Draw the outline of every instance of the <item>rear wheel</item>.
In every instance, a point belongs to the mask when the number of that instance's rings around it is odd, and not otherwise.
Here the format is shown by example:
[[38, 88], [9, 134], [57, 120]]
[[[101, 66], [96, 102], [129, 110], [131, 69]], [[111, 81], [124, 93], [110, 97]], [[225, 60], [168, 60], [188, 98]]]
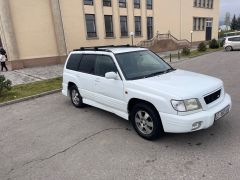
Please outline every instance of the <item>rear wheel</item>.
[[230, 46], [228, 46], [224, 49], [229, 52], [230, 51], [232, 51], [232, 47]]
[[149, 140], [153, 140], [158, 138], [162, 133], [163, 135], [163, 130], [161, 120], [157, 111], [151, 106], [146, 103], [138, 103], [140, 104], [136, 104], [133, 108], [130, 115], [130, 119], [132, 123], [134, 128], [139, 135], [144, 138]]
[[75, 107], [80, 108], [84, 107], [85, 104], [82, 102], [82, 98], [77, 87], [75, 85], [71, 87], [70, 88], [70, 95], [72, 103]]

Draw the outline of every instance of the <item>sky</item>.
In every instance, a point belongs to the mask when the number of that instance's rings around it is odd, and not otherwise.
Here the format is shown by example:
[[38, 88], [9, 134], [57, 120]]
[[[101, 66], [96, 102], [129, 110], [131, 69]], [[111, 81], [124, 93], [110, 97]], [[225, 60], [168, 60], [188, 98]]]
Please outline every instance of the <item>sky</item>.
[[238, 16], [240, 15], [240, 0], [220, 0], [221, 2], [220, 18], [221, 21], [224, 20], [224, 15], [225, 17], [226, 12], [230, 12], [231, 13], [231, 17], [232, 17], [234, 13]]

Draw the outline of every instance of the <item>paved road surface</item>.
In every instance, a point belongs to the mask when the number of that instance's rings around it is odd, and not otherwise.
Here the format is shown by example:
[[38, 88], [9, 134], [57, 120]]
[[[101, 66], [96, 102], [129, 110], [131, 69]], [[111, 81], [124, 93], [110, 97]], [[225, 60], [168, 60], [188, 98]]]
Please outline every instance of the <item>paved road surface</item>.
[[29, 101], [0, 108], [0, 180], [28, 180], [32, 179], [57, 180], [100, 179], [104, 180], [141, 179], [198, 179], [239, 179], [240, 175], [240, 73], [240, 52], [217, 52], [179, 63], [172, 64], [173, 66], [219, 77], [224, 80], [226, 91], [231, 94], [233, 101], [233, 107], [232, 112], [209, 129], [187, 134], [168, 134], [155, 142], [147, 141], [139, 137], [132, 129], [128, 122], [114, 115], [92, 107], [81, 109], [74, 108], [68, 99], [59, 94], [51, 95]]

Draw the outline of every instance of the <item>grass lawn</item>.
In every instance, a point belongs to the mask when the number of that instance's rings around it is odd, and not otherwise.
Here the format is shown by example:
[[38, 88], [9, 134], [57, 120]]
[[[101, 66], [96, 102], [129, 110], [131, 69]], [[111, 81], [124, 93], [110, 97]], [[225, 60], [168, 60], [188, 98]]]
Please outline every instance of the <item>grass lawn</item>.
[[187, 57], [191, 58], [203, 55], [207, 53], [215, 52], [218, 51], [223, 50], [223, 48], [213, 49], [208, 48], [205, 52], [199, 52], [198, 50], [194, 50], [190, 52], [192, 53], [188, 56], [184, 56], [182, 57]]
[[[182, 55], [180, 52], [180, 58], [192, 58], [203, 55], [209, 53], [219, 51], [224, 49], [222, 47], [217, 49], [213, 49], [207, 48], [208, 49], [204, 52], [200, 52], [197, 50], [192, 50], [190, 55]], [[178, 54], [172, 54], [172, 56], [171, 54], [172, 58], [178, 58]], [[168, 59], [170, 56], [167, 56]]]
[[2, 93], [2, 95], [0, 97], [0, 103], [6, 102], [8, 101], [26, 97], [42, 93], [53, 90], [60, 89], [62, 86], [62, 77], [57, 77], [59, 78], [55, 78], [47, 80], [39, 81], [31, 83], [13, 86], [11, 90], [9, 91], [4, 90]]

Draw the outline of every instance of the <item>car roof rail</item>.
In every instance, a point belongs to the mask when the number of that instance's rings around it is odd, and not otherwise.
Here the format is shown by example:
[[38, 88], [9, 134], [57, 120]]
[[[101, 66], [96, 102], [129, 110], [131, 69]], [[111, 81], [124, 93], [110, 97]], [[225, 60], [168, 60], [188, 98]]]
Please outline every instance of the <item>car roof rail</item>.
[[86, 47], [80, 47], [79, 49], [75, 49], [72, 51], [100, 51], [113, 52], [108, 49], [106, 48], [125, 48], [130, 47], [128, 48], [134, 47], [138, 47], [136, 46], [132, 46], [129, 44], [125, 44], [127, 45], [108, 45], [102, 46]]

